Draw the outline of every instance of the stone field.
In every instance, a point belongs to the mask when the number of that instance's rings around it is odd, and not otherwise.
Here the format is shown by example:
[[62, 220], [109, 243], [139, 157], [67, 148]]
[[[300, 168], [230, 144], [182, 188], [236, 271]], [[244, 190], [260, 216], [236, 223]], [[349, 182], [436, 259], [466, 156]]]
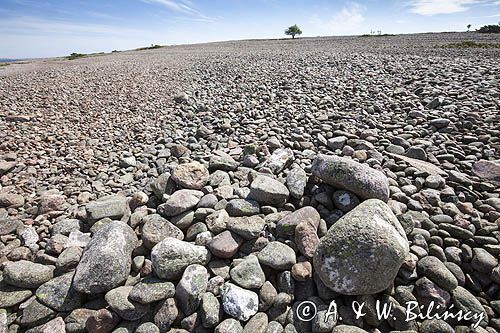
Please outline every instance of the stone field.
[[[95, 332], [138, 333], [172, 332], [353, 333], [404, 332], [437, 333], [500, 332], [500, 49], [447, 48], [443, 46], [466, 40], [499, 43], [500, 36], [471, 33], [444, 33], [379, 37], [302, 38], [294, 40], [254, 40], [164, 47], [156, 50], [118, 52], [70, 60], [61, 58], [36, 60], [0, 67], [0, 332], [59, 333]], [[416, 301], [421, 317], [408, 319], [408, 305]], [[390, 317], [380, 318], [376, 304], [391, 305]], [[314, 317], [304, 318], [303, 304], [314, 304]], [[363, 315], [357, 318], [353, 307], [363, 303]], [[450, 316], [460, 313], [475, 314], [467, 319]], [[338, 306], [335, 315], [330, 313], [332, 301]]]

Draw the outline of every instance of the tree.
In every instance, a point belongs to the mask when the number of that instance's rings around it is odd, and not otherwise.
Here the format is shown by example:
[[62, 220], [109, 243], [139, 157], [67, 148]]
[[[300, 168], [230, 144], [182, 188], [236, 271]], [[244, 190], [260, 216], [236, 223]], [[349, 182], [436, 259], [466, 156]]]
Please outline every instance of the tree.
[[285, 32], [286, 35], [291, 35], [292, 37], [292, 39], [294, 39], [296, 35], [301, 35], [302, 33], [302, 32], [299, 27], [295, 24], [295, 25], [289, 27]]
[[472, 24], [468, 24], [467, 27], [467, 32], [469, 32], [471, 25]]

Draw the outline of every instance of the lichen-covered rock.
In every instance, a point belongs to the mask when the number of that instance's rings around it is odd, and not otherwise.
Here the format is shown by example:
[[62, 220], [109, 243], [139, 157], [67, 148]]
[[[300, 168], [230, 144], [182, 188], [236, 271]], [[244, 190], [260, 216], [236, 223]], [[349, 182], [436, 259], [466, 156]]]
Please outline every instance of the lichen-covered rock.
[[90, 294], [100, 293], [108, 291], [118, 286], [126, 280], [130, 272], [131, 264], [131, 255], [138, 242], [137, 237], [134, 232], [129, 226], [122, 222], [117, 221], [113, 221], [104, 225], [95, 233], [82, 256], [77, 268], [73, 281], [74, 288], [81, 293]]
[[209, 180], [209, 174], [208, 170], [205, 166], [200, 163], [196, 162], [192, 162], [179, 165], [174, 170], [171, 176], [174, 182], [181, 188], [198, 190], [202, 188]]
[[54, 267], [44, 265], [25, 260], [21, 260], [16, 262], [10, 262], [5, 265], [3, 276], [4, 281], [9, 284], [21, 288], [36, 288], [50, 280], [53, 276]]
[[252, 316], [257, 313], [258, 309], [258, 295], [250, 290], [247, 290], [230, 283], [225, 283], [222, 289], [222, 304], [224, 311], [229, 315], [237, 319], [242, 321], [246, 321]]
[[379, 199], [387, 203], [389, 197], [389, 184], [387, 178], [382, 172], [369, 167], [369, 166], [344, 157], [322, 155], [320, 154], [314, 159], [312, 167], [312, 174], [316, 176], [328, 184], [336, 188], [351, 191], [363, 199]]
[[387, 204], [377, 199], [370, 199], [362, 203], [338, 220], [321, 240], [319, 245], [314, 255], [314, 266], [324, 284], [338, 293], [350, 295], [362, 295], [378, 293], [388, 288], [392, 282], [409, 251], [409, 246], [403, 229]]
[[210, 252], [203, 246], [194, 245], [190, 243], [173, 238], [168, 237], [153, 247], [151, 254], [151, 258], [153, 269], [157, 276], [163, 279], [175, 279], [179, 278], [187, 266], [194, 264], [207, 265], [211, 257]]

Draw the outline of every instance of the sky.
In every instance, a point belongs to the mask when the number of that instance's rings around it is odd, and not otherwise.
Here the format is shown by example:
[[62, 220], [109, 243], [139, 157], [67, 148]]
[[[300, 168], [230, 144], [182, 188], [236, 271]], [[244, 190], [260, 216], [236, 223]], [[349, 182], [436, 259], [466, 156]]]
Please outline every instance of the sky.
[[0, 0], [0, 58], [26, 58], [64, 56], [73, 52], [84, 53], [103, 52], [132, 49], [153, 44], [169, 45], [242, 39], [265, 38], [282, 38], [287, 27], [297, 23], [306, 37], [323, 36], [356, 35], [379, 31], [383, 33], [406, 33], [452, 31], [464, 31], [469, 23], [474, 30], [485, 24], [497, 24], [500, 20], [500, 0], [355, 0], [329, 0], [167, 0]]

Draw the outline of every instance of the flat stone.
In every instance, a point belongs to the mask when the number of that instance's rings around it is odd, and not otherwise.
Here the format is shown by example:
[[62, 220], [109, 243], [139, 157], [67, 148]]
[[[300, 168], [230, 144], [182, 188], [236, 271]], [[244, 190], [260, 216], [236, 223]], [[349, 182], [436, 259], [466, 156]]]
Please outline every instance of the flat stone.
[[115, 219], [119, 220], [122, 216], [126, 214], [129, 209], [126, 198], [121, 196], [116, 195], [102, 198], [96, 201], [88, 203], [85, 207], [89, 220], [93, 221], [97, 221], [106, 218]]
[[36, 288], [53, 278], [54, 267], [44, 265], [25, 260], [21, 260], [16, 262], [10, 262], [5, 265], [3, 276], [5, 282], [13, 286], [21, 288]]
[[164, 299], [173, 297], [175, 294], [175, 288], [174, 284], [170, 282], [166, 282], [156, 278], [152, 277], [148, 277], [143, 280], [135, 285], [133, 287], [129, 295], [130, 300], [145, 304], [153, 303]]
[[237, 234], [243, 238], [248, 240], [258, 238], [263, 229], [265, 225], [265, 221], [261, 217], [257, 216], [250, 216], [248, 217], [231, 217], [226, 219], [226, 226], [228, 230], [232, 231]]
[[380, 171], [371, 168], [367, 165], [359, 163], [350, 159], [342, 157], [322, 155], [320, 154], [314, 159], [312, 167], [312, 174], [316, 176], [328, 184], [336, 188], [351, 191], [361, 198], [366, 199], [374, 198], [387, 202], [389, 198], [389, 184], [386, 176]]
[[245, 199], [234, 199], [229, 201], [225, 208], [229, 215], [235, 217], [256, 215], [260, 213], [260, 206], [257, 201]]
[[0, 284], [0, 308], [7, 308], [12, 307], [24, 301], [33, 295], [32, 291], [28, 289], [19, 288], [14, 286], [9, 285], [2, 281]]

